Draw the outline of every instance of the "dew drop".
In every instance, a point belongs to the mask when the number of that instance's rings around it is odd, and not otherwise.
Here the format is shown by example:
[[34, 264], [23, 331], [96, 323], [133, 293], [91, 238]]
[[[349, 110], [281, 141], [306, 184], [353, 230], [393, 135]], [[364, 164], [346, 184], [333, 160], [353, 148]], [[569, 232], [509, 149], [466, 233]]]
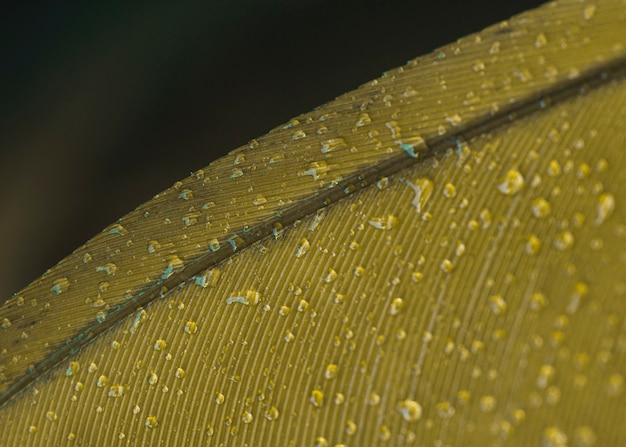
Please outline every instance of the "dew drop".
[[147, 381], [150, 385], [154, 385], [158, 383], [158, 376], [155, 372], [151, 372], [148, 376]]
[[402, 401], [398, 403], [397, 409], [400, 413], [403, 418], [408, 422], [412, 422], [416, 421], [420, 419], [422, 415], [422, 409], [421, 405], [417, 402], [411, 399], [407, 399]]
[[451, 261], [447, 260], [449, 259], [444, 259], [441, 264], [440, 267], [440, 268], [444, 273], [448, 273], [452, 271], [454, 267], [454, 266]]
[[337, 273], [334, 269], [330, 268], [329, 267], [327, 275], [324, 278], [324, 282], [329, 283], [334, 282], [337, 278], [338, 274]]
[[397, 297], [393, 299], [388, 311], [389, 315], [397, 315], [401, 310], [404, 306], [404, 301], [401, 297]]
[[383, 230], [389, 230], [396, 226], [398, 222], [398, 218], [391, 214], [387, 214], [380, 217], [375, 217], [368, 222], [372, 227]]
[[597, 215], [594, 224], [597, 226], [602, 224], [605, 220], [611, 216], [615, 208], [615, 199], [613, 195], [609, 193], [604, 193], [599, 196], [596, 208]]
[[323, 406], [324, 400], [324, 395], [322, 391], [317, 389], [313, 389], [311, 393], [310, 401], [313, 406], [317, 408], [321, 408]]
[[528, 254], [533, 255], [537, 254], [537, 253], [541, 247], [541, 242], [534, 234], [530, 234], [532, 235], [529, 235], [526, 244], [525, 249]]
[[443, 195], [448, 198], [452, 198], [456, 196], [456, 189], [454, 185], [450, 183], [447, 183], [444, 187], [443, 191]]
[[261, 297], [260, 293], [256, 291], [252, 290], [248, 290], [243, 293], [228, 297], [226, 300], [227, 304], [239, 303], [245, 305], [256, 305], [260, 301]]
[[221, 270], [219, 268], [215, 268], [206, 271], [202, 274], [195, 277], [195, 283], [199, 286], [205, 288], [208, 286], [213, 287], [217, 284], [217, 282], [221, 274]]
[[108, 381], [108, 377], [104, 375], [101, 375], [98, 379], [96, 383], [97, 388], [101, 388], [105, 387]]
[[346, 422], [345, 433], [349, 435], [353, 435], [355, 434], [357, 430], [357, 426], [355, 422], [351, 420], [347, 420]]
[[259, 195], [251, 202], [256, 206], [262, 205], [266, 203], [267, 203], [267, 199], [264, 197], [260, 195]]
[[109, 389], [108, 396], [116, 398], [122, 396], [124, 392], [124, 386], [122, 385], [112, 385]]
[[197, 325], [195, 322], [191, 321], [187, 321], [185, 325], [184, 330], [187, 334], [195, 334], [197, 331]]
[[414, 190], [415, 195], [412, 204], [416, 210], [416, 212], [420, 213], [424, 206], [431, 196], [433, 191], [433, 182], [425, 178], [420, 178], [413, 183], [409, 181], [405, 183]]
[[574, 243], [574, 236], [570, 231], [566, 230], [556, 235], [555, 239], [553, 244], [556, 249], [563, 251], [568, 249], [572, 247]]
[[524, 179], [522, 175], [519, 171], [512, 169], [507, 172], [504, 177], [500, 179], [500, 182], [497, 187], [499, 191], [506, 195], [514, 195], [520, 191], [523, 187], [525, 183]]
[[606, 387], [606, 391], [609, 396], [615, 397], [620, 395], [624, 390], [624, 377], [620, 374], [615, 373], [609, 376]]
[[551, 207], [550, 203], [541, 197], [536, 199], [531, 202], [531, 210], [533, 215], [538, 218], [542, 218], [548, 216], [551, 211]]
[[148, 428], [152, 429], [157, 427], [158, 425], [158, 421], [156, 417], [157, 416], [148, 416], [146, 419], [145, 426]]
[[555, 161], [554, 159], [549, 162], [547, 170], [547, 174], [551, 177], [555, 177], [561, 174], [562, 169], [560, 164], [556, 159]]
[[80, 370], [80, 363], [77, 361], [71, 361], [68, 366], [66, 370], [66, 376], [71, 376], [79, 372]]
[[338, 366], [335, 364], [328, 364], [324, 372], [324, 377], [328, 380], [335, 378], [337, 374], [338, 370]]
[[268, 420], [272, 421], [278, 419], [279, 415], [279, 410], [274, 406], [272, 406], [264, 413], [264, 417]]
[[310, 244], [308, 240], [306, 238], [302, 238], [300, 241], [296, 254], [296, 257], [299, 258], [301, 257], [308, 252], [310, 248]]
[[242, 415], [241, 419], [243, 423], [248, 424], [253, 421], [253, 416], [250, 412], [246, 411], [244, 411]]
[[507, 308], [507, 304], [505, 300], [499, 295], [494, 295], [489, 297], [489, 306], [491, 310], [495, 315], [499, 315], [504, 313]]
[[549, 426], [544, 430], [542, 438], [542, 447], [567, 447], [568, 438], [566, 434], [556, 426]]
[[495, 408], [496, 404], [496, 400], [493, 396], [487, 395], [486, 396], [482, 396], [479, 401], [479, 407], [483, 413], [492, 413]]
[[597, 9], [597, 5], [589, 5], [584, 8], [583, 13], [583, 19], [585, 20], [589, 20], [593, 18], [595, 14]]
[[367, 125], [371, 123], [371, 119], [368, 113], [362, 113], [356, 123], [356, 127], [361, 127]]
[[297, 130], [292, 134], [292, 138], [293, 140], [297, 140], [302, 139], [306, 137], [306, 133], [305, 132], [301, 130]]
[[70, 285], [70, 281], [66, 278], [61, 278], [54, 280], [52, 284], [54, 285], [49, 289], [57, 294], [57, 295], [62, 293], [68, 290]]

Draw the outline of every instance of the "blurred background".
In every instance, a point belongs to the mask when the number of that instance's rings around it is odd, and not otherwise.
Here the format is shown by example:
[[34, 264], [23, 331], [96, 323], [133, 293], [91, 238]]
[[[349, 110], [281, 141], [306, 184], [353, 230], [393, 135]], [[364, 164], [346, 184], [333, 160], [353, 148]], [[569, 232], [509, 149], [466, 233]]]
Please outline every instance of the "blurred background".
[[198, 168], [292, 118], [330, 100], [421, 54], [544, 2], [524, 0], [519, 1], [319, 0], [214, 0], [202, 2], [72, 2], [60, 1], [4, 5], [0, 11], [0, 280], [0, 304], [113, 221]]

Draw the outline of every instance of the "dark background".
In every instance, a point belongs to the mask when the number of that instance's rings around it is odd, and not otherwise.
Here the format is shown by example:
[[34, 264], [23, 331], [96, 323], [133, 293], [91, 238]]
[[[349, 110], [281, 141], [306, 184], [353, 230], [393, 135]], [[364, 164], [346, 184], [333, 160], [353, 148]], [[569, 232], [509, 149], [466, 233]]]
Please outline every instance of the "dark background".
[[385, 71], [465, 35], [542, 3], [538, 1], [410, 1], [216, 0], [199, 3], [175, 2], [72, 2], [60, 1], [5, 6], [0, 11], [0, 258], [0, 302], [16, 292], [113, 221], [198, 168], [280, 124], [374, 78]]

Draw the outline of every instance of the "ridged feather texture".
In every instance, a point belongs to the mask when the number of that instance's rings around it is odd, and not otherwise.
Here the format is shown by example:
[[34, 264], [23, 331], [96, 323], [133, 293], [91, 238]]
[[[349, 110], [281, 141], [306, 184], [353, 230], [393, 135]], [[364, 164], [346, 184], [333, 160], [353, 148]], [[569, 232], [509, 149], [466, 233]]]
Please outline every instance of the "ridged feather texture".
[[626, 3], [621, 0], [553, 2], [423, 56], [265, 135], [182, 180], [104, 230], [0, 307], [0, 420], [2, 445], [60, 445], [70, 441], [85, 445], [339, 445], [581, 445], [620, 445], [626, 443], [624, 384], [626, 367], [625, 284], [626, 242], [626, 169], [623, 153], [626, 141], [626, 46]]

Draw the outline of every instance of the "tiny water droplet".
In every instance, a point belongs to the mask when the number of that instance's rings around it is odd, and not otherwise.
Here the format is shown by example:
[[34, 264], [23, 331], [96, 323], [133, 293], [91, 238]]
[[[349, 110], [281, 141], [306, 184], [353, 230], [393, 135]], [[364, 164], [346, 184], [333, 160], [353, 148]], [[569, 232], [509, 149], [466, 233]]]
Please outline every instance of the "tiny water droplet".
[[62, 293], [68, 290], [70, 286], [70, 282], [67, 278], [63, 277], [65, 278], [60, 278], [53, 281], [52, 285], [53, 286], [49, 289], [57, 294], [57, 295]]
[[599, 196], [596, 208], [597, 215], [594, 223], [596, 226], [600, 225], [608, 218], [612, 215], [615, 208], [615, 199], [613, 195], [609, 193], [604, 193]]
[[145, 426], [148, 428], [152, 429], [157, 427], [158, 425], [158, 421], [156, 417], [157, 416], [148, 416], [146, 419]]
[[416, 421], [420, 419], [422, 415], [422, 409], [421, 405], [417, 402], [411, 399], [407, 399], [402, 401], [398, 403], [397, 409], [400, 413], [403, 418], [408, 422], [412, 422]]
[[523, 187], [525, 183], [524, 179], [521, 173], [515, 169], [511, 169], [506, 173], [504, 177], [500, 179], [500, 182], [497, 187], [499, 191], [506, 195], [514, 195], [520, 191]]
[[321, 408], [323, 406], [324, 400], [324, 395], [322, 391], [318, 389], [314, 389], [311, 393], [310, 401], [313, 406], [317, 408]]

